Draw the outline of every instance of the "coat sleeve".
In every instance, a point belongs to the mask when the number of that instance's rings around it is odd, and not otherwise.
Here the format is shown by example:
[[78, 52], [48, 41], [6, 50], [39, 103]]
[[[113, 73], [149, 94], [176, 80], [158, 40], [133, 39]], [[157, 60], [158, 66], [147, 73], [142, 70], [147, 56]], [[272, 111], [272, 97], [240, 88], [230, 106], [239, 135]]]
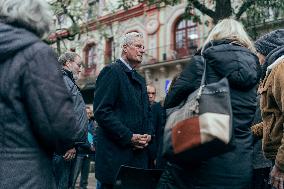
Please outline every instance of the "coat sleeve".
[[49, 147], [56, 148], [57, 144], [61, 143], [60, 147], [62, 151], [69, 149], [73, 146], [75, 142], [82, 142], [86, 140], [84, 128], [80, 128], [76, 122], [72, 99], [66, 89], [55, 54], [52, 49], [43, 44], [35, 47], [39, 51], [34, 52], [32, 58], [25, 55], [28, 62], [23, 72], [23, 83], [22, 87], [24, 102], [28, 111], [32, 124], [32, 128], [42, 142]]
[[[272, 92], [280, 112], [282, 112], [282, 118], [284, 115], [284, 76], [283, 72], [284, 68], [284, 60], [280, 65], [279, 64], [275, 70], [272, 87]], [[283, 172], [284, 172], [284, 134], [279, 133], [280, 136], [280, 134], [282, 135], [281, 144], [278, 150], [276, 157], [275, 163], [278, 168]], [[284, 126], [284, 123], [282, 123], [283, 124]]]
[[253, 125], [251, 128], [252, 133], [254, 136], [262, 138], [263, 136], [263, 129], [264, 125], [263, 122], [260, 122], [260, 123]]
[[94, 99], [94, 116], [99, 126], [104, 129], [109, 136], [119, 144], [123, 146], [130, 145], [131, 143], [131, 139], [133, 134], [120, 120], [115, 113], [114, 110], [116, 104], [119, 99], [120, 89], [120, 79], [118, 75], [114, 69], [110, 67], [105, 67], [101, 72], [96, 82], [96, 85]]
[[165, 101], [164, 105], [166, 109], [174, 107], [178, 105], [184, 100], [186, 99], [189, 94], [199, 87], [201, 81], [203, 70], [203, 62], [200, 56], [194, 56], [181, 73], [177, 80], [173, 83], [171, 89], [167, 95]]
[[86, 106], [82, 96], [77, 86], [76, 85], [68, 76], [64, 75], [63, 74], [63, 78], [66, 86], [70, 95], [71, 95], [74, 105], [74, 110], [76, 117], [78, 124], [79, 122], [80, 127], [84, 128], [86, 133], [87, 133], [88, 125], [88, 119], [86, 110]]

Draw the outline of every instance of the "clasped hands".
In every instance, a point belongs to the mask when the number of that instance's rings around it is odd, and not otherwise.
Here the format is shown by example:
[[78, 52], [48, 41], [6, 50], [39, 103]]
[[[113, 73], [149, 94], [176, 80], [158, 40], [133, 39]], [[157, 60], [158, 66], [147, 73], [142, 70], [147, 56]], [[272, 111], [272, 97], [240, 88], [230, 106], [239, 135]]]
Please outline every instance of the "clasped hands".
[[148, 145], [151, 140], [151, 135], [147, 134], [133, 134], [131, 140], [131, 141], [133, 145], [134, 149], [142, 149], [148, 146]]

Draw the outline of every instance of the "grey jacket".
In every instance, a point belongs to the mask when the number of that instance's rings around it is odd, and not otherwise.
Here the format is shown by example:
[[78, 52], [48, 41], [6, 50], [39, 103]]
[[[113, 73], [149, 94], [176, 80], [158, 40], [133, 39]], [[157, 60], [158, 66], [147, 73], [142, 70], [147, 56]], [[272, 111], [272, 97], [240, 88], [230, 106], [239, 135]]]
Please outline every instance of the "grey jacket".
[[[64, 82], [70, 95], [71, 95], [74, 105], [74, 109], [76, 116], [77, 122], [79, 127], [84, 129], [84, 130], [87, 135], [88, 123], [88, 119], [86, 110], [86, 106], [80, 91], [79, 87], [77, 86], [74, 78], [72, 72], [69, 71], [65, 69], [62, 69], [62, 71]], [[85, 143], [87, 141], [86, 139]]]
[[0, 23], [0, 188], [19, 189], [56, 189], [53, 175], [51, 162], [52, 154], [55, 150], [65, 151], [71, 148], [75, 142], [85, 141], [86, 137], [84, 129], [77, 124], [73, 107], [74, 105], [64, 83], [56, 56], [52, 49], [41, 41], [37, 36], [25, 29]]

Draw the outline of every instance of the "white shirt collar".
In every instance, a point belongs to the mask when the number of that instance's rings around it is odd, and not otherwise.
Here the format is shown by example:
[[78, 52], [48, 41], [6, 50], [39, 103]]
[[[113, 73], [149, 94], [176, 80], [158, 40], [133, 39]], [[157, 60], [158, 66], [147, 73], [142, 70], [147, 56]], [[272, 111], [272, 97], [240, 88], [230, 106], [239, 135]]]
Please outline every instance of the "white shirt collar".
[[121, 63], [123, 63], [128, 67], [126, 68], [130, 68], [128, 69], [133, 70], [133, 68], [122, 58], [119, 59], [123, 62]]

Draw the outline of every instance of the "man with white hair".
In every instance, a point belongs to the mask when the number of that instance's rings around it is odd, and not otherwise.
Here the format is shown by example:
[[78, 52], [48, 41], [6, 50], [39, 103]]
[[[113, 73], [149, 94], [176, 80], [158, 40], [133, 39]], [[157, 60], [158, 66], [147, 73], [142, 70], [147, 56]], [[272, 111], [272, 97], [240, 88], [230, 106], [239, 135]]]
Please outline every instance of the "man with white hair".
[[49, 29], [50, 22], [52, 18], [47, 2], [43, 0], [0, 0], [0, 188], [15, 189], [57, 189], [52, 171], [52, 155], [54, 151], [66, 151], [72, 147], [76, 142], [81, 142], [86, 140], [86, 135], [85, 130], [78, 126], [73, 106], [74, 106], [72, 99], [67, 90], [62, 77], [56, 55], [53, 50], [40, 39]]
[[126, 165], [141, 168], [148, 168], [148, 163], [147, 146], [151, 140], [152, 128], [150, 117], [151, 116], [145, 81], [134, 69], [142, 62], [142, 57], [145, 51], [144, 48], [143, 36], [139, 33], [133, 32], [125, 35], [121, 44], [122, 51], [121, 58], [114, 63], [107, 66], [103, 69], [99, 75], [96, 83], [94, 99], [94, 116], [99, 126], [97, 132], [96, 161], [96, 165], [95, 174], [97, 178], [102, 184], [102, 189], [112, 189], [115, 182], [115, 178], [121, 165]]

